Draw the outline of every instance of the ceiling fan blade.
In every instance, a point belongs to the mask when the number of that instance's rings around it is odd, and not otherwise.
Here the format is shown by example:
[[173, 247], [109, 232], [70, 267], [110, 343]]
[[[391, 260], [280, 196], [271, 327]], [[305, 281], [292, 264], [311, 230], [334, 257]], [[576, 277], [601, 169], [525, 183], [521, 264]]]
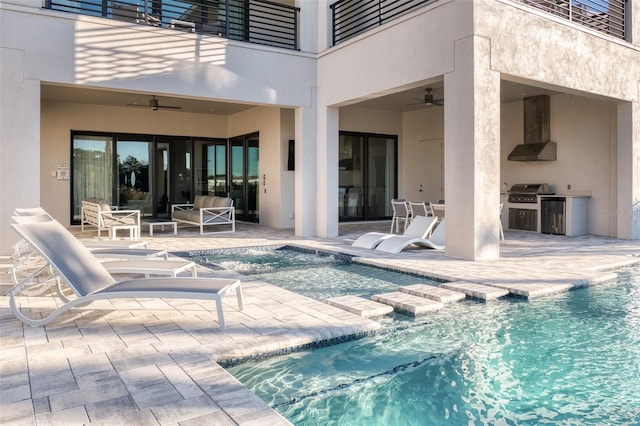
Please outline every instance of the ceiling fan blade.
[[183, 109], [178, 106], [164, 105], [160, 105], [159, 101], [156, 96], [152, 96], [149, 100], [147, 104], [134, 103], [132, 104], [126, 104], [127, 106], [147, 108], [155, 111], [161, 109], [165, 109], [178, 110]]

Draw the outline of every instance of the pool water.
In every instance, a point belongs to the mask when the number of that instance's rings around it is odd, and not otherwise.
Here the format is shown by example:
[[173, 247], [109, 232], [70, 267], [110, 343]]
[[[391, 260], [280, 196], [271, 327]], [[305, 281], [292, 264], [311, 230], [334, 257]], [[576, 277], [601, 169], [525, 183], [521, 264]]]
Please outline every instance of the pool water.
[[469, 300], [451, 304], [427, 317], [415, 319], [400, 315], [383, 319], [383, 332], [378, 335], [335, 345], [226, 367], [241, 382], [296, 425], [453, 425], [470, 424], [539, 425], [640, 425], [640, 268], [621, 271], [618, 281], [533, 301], [515, 298], [482, 303]]
[[234, 270], [308, 297], [319, 300], [346, 295], [354, 295], [368, 298], [372, 295], [397, 290], [399, 286], [419, 283], [437, 286], [442, 283], [428, 278], [352, 263], [349, 256], [299, 251], [295, 249], [267, 249], [246, 249], [239, 251], [218, 251], [196, 255], [191, 254], [191, 258], [202, 264]]
[[202, 252], [191, 252], [187, 255], [199, 263], [210, 266], [214, 266], [237, 271], [247, 275], [261, 274], [275, 271], [292, 270], [318, 266], [343, 264], [351, 262], [351, 258], [346, 255], [323, 253], [285, 247], [265, 246], [267, 247], [211, 250]]

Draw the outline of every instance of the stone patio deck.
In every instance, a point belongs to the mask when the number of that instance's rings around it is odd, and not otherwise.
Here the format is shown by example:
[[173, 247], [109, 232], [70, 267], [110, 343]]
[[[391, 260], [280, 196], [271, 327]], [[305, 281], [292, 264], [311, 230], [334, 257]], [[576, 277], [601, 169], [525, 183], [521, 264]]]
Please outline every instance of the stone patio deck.
[[[73, 309], [45, 327], [31, 328], [17, 321], [8, 307], [8, 297], [0, 296], [0, 420], [1, 424], [120, 424], [181, 425], [204, 424], [278, 425], [289, 423], [226, 372], [217, 362], [287, 352], [319, 342], [338, 341], [374, 332], [380, 327], [379, 323], [328, 304], [306, 298], [257, 280], [244, 278], [245, 310], [239, 313], [234, 296], [224, 300], [227, 331], [218, 331], [214, 302], [146, 299], [104, 301]], [[341, 225], [339, 237], [331, 239], [301, 239], [286, 230], [276, 230], [250, 224], [239, 224], [237, 233], [200, 236], [195, 228], [179, 226], [178, 235], [168, 232], [142, 233], [152, 248], [180, 251], [281, 244], [293, 244], [357, 255], [360, 262], [427, 275], [445, 281], [469, 282], [507, 289], [511, 293], [532, 299], [611, 279], [611, 271], [640, 263], [640, 242], [588, 236], [566, 237], [507, 231], [501, 247], [501, 260], [472, 262], [446, 258], [443, 253], [426, 249], [406, 250], [396, 256], [350, 247], [351, 242], [365, 231], [388, 229], [388, 222], [376, 223]], [[55, 310], [54, 299], [49, 296], [21, 298], [21, 304], [34, 312]], [[0, 295], [11, 288], [9, 276], [0, 269]], [[96, 232], [71, 229], [80, 239], [93, 239]], [[212, 273], [200, 268], [199, 277]], [[223, 272], [231, 277], [239, 274]]]

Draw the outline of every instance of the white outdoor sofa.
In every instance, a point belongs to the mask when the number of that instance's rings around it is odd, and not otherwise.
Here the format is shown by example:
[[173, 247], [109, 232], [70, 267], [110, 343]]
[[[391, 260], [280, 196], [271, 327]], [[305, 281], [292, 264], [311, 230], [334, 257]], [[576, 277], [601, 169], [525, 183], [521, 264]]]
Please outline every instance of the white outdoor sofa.
[[[199, 226], [201, 235], [219, 232], [235, 232], [235, 209], [233, 205], [233, 199], [226, 197], [222, 197], [206, 195], [196, 195], [193, 204], [176, 204], [172, 205], [172, 220], [178, 222]], [[205, 227], [221, 227], [224, 229], [217, 231], [205, 232]]]
[[101, 238], [101, 233], [104, 229], [108, 231], [110, 240], [116, 239], [118, 230], [129, 230], [131, 240], [138, 240], [140, 237], [140, 210], [113, 210], [106, 200], [97, 198], [86, 198], [82, 200], [81, 215], [81, 230], [84, 231], [85, 225], [96, 226], [98, 231], [98, 237]]

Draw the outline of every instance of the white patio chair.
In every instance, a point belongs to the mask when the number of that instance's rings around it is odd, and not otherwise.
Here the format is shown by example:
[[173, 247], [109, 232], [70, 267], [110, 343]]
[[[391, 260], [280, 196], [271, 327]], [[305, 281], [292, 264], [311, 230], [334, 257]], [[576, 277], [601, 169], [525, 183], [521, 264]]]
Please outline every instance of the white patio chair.
[[425, 202], [410, 202], [409, 205], [410, 205], [412, 218], [416, 216], [424, 216], [428, 217], [435, 216], [431, 203]]
[[396, 233], [400, 233], [399, 228], [400, 222], [404, 222], [404, 227], [403, 231], [407, 231], [406, 230], [411, 218], [411, 211], [409, 205], [405, 200], [401, 200], [395, 199], [391, 201], [393, 213], [391, 224], [390, 233], [393, 233], [394, 224], [396, 229]]

